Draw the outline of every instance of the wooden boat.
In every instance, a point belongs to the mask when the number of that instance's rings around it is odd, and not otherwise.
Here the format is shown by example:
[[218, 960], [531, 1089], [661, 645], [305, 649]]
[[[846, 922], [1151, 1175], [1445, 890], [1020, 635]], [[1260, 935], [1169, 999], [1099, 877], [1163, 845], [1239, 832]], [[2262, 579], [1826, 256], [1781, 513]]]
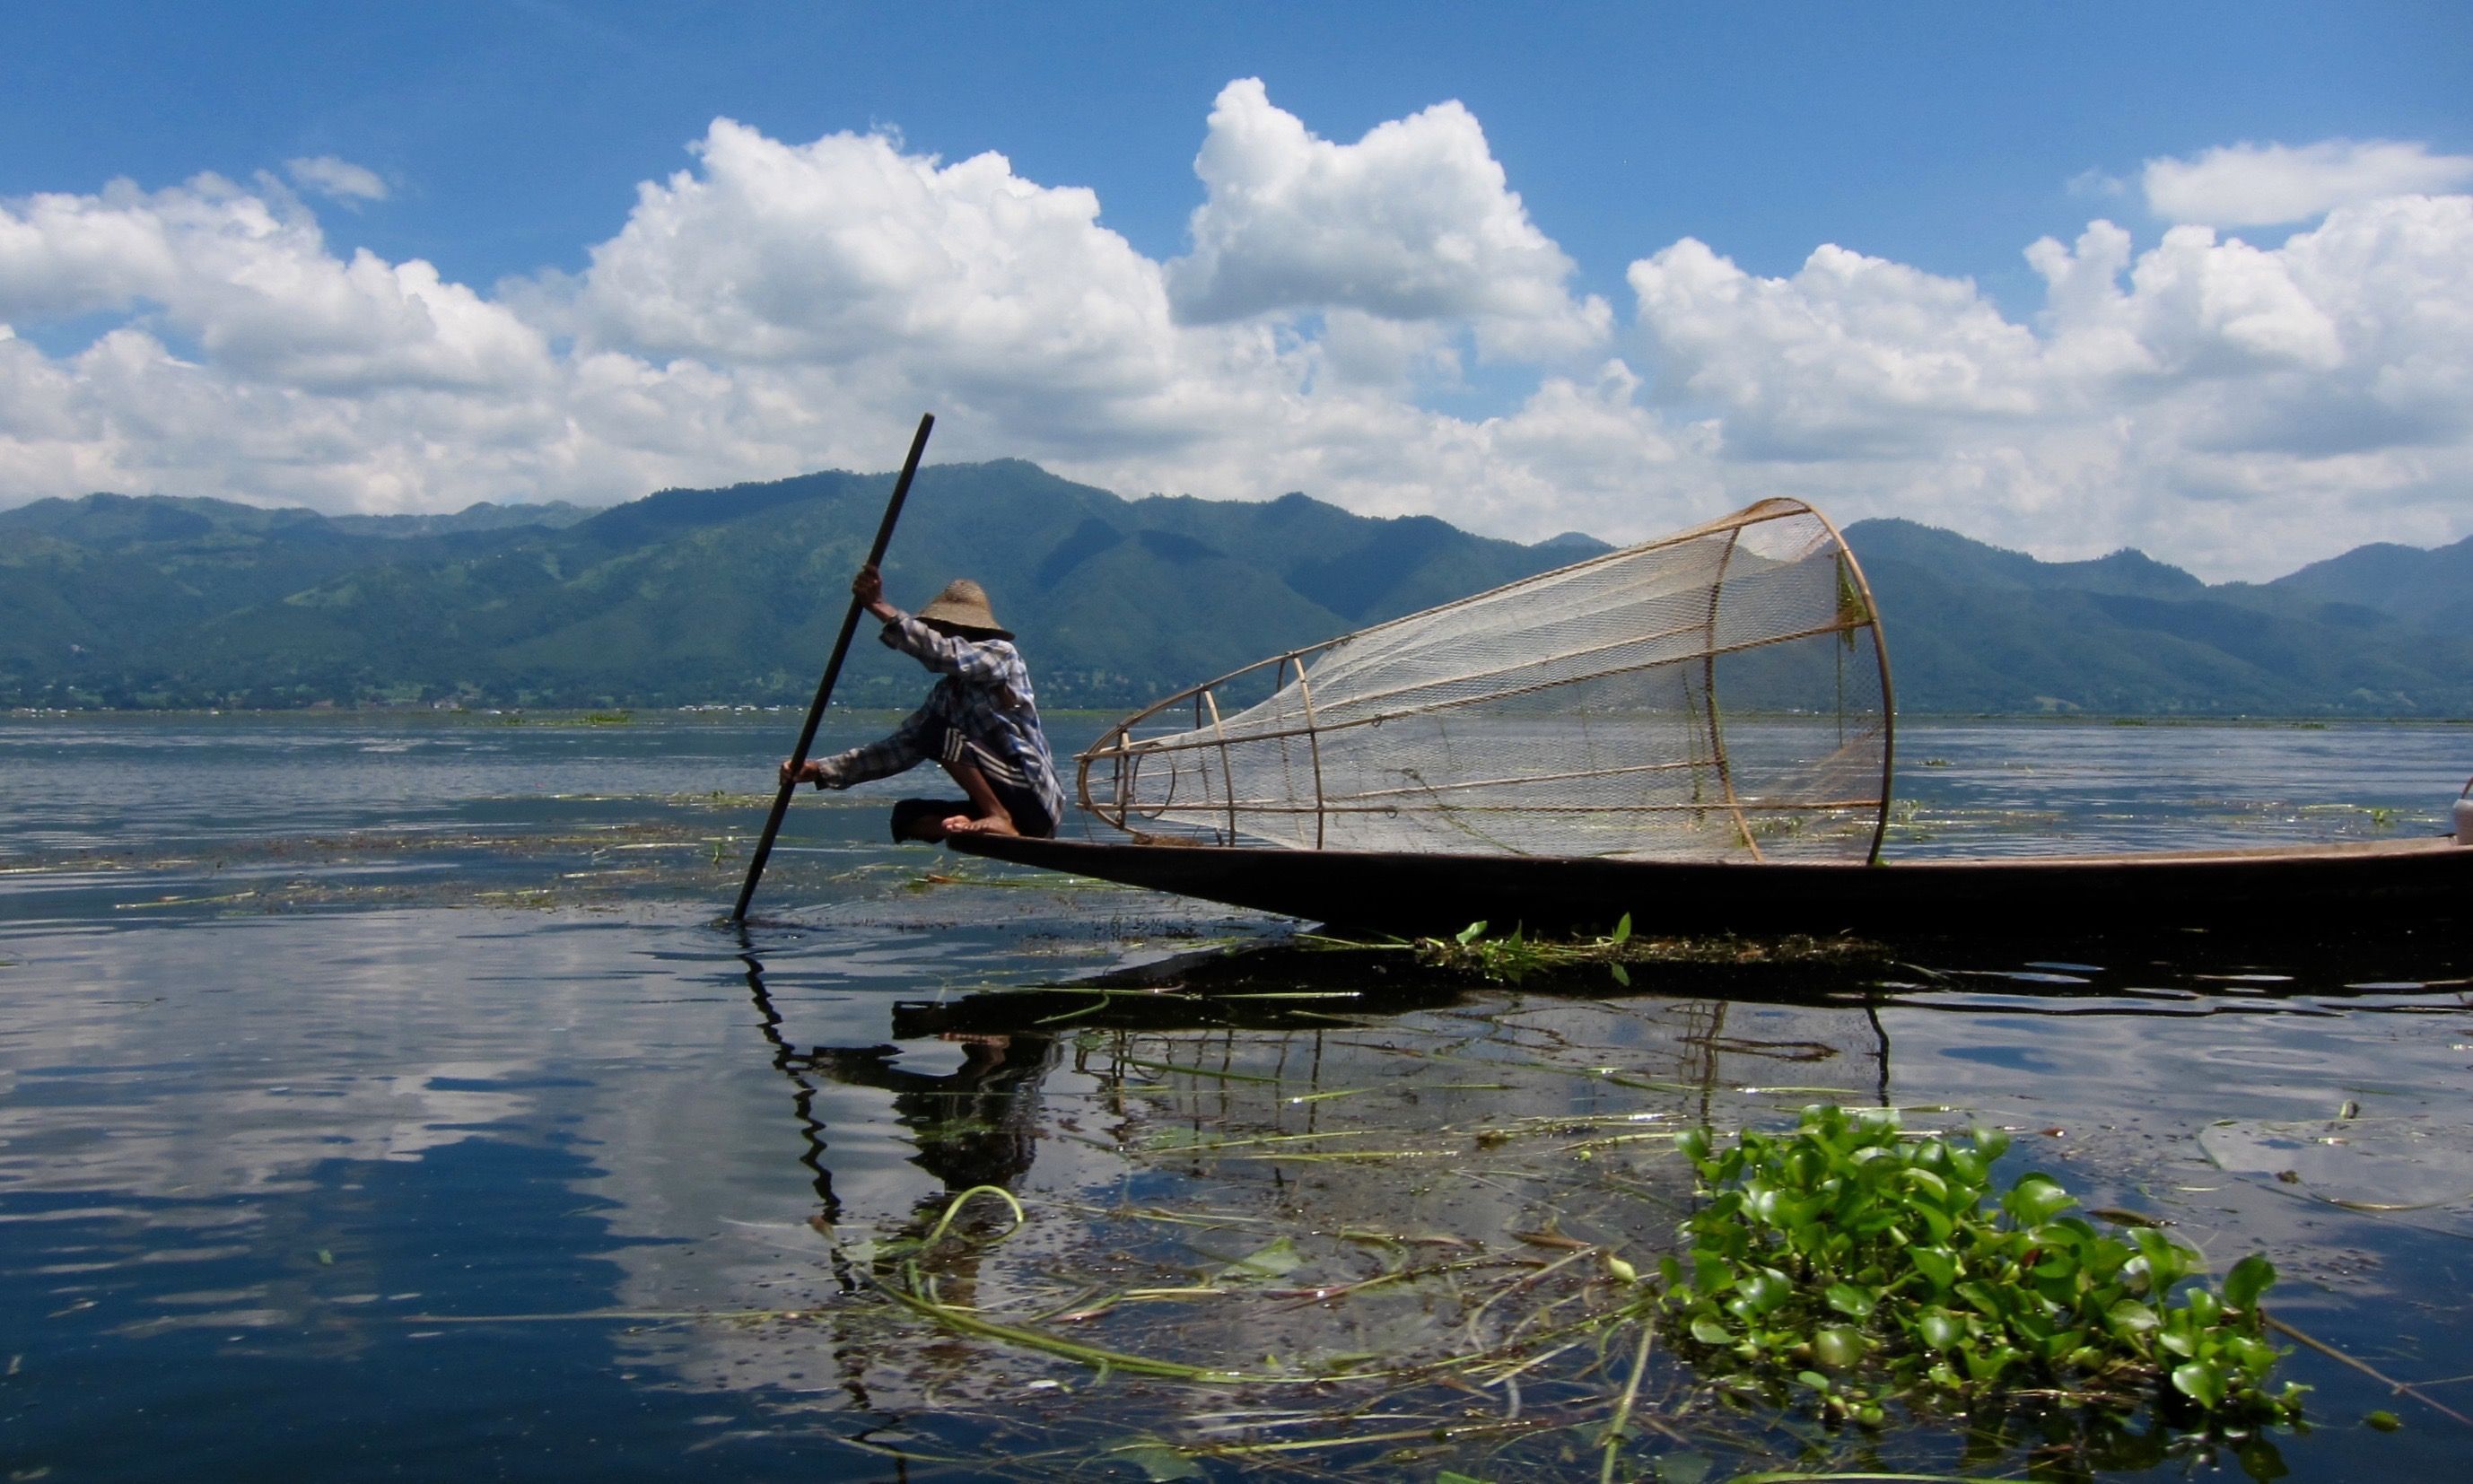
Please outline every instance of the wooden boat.
[[1360, 929], [1412, 935], [1454, 932], [1472, 923], [1599, 933], [1628, 915], [1638, 932], [2004, 936], [2024, 932], [2333, 924], [2372, 918], [2450, 922], [2473, 898], [2473, 851], [2447, 839], [2090, 856], [1940, 858], [1884, 864], [1895, 712], [1887, 656], [1869, 586], [1833, 523], [1803, 502], [1770, 499], [1692, 529], [1287, 654], [1183, 691], [1121, 722], [1077, 758], [1081, 804], [1123, 842], [955, 836], [952, 846], [974, 854]]
[[970, 853], [1361, 930], [1408, 936], [1449, 934], [1481, 920], [1499, 930], [1605, 932], [1628, 913], [1637, 932], [1984, 937], [2032, 936], [2058, 928], [2105, 934], [2209, 927], [2311, 935], [2375, 922], [2458, 925], [2473, 900], [2473, 850], [2445, 837], [2342, 845], [2072, 857], [1942, 858], [1893, 864], [1690, 862], [1107, 843], [958, 835], [948, 843]]

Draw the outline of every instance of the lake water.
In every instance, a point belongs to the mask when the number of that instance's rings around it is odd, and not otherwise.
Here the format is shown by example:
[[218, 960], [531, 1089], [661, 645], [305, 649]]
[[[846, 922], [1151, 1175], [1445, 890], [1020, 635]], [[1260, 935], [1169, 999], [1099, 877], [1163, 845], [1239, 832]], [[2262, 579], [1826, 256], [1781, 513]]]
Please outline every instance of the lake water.
[[[1885, 956], [1658, 966], [1508, 985], [1420, 969], [1405, 952], [1298, 947], [1291, 923], [884, 844], [885, 784], [799, 799], [746, 931], [721, 926], [796, 716], [764, 714], [575, 725], [437, 716], [0, 718], [0, 1464], [12, 1478], [845, 1478], [1357, 1476], [1596, 1477], [1609, 1376], [1584, 1347], [1500, 1386], [1263, 1381], [1518, 1337], [1529, 1273], [1579, 1240], [1653, 1262], [1689, 1193], [1665, 1137], [1685, 1123], [1778, 1127], [1814, 1099], [1900, 1106], [1912, 1126], [2017, 1130], [2013, 1169], [2049, 1169], [2088, 1206], [2147, 1212], [2220, 1263], [2263, 1250], [2283, 1273], [2270, 1306], [2304, 1332], [2459, 1411], [2473, 1412], [2473, 968], [2462, 918], [2364, 937], [2338, 921], [2126, 943], [2073, 930], [2001, 947], [1907, 945]], [[1896, 852], [2015, 852], [2438, 833], [2473, 762], [2473, 727], [2207, 727], [1913, 723], [1901, 730]], [[1879, 1440], [1713, 1406], [1688, 1368], [1653, 1356], [1620, 1476], [1694, 1480], [1765, 1465], [2180, 1477], [2193, 1460], [2315, 1478], [2459, 1476], [2473, 1430], [2318, 1351], [2295, 1349], [2284, 1373], [2312, 1386], [2308, 1426], [2244, 1452], [2172, 1452], [2144, 1433], [2087, 1441], [2069, 1418], [1894, 1428]], [[1255, 1382], [1202, 1386], [937, 1324], [887, 1297], [883, 1277], [963, 1191], [993, 1185], [1022, 1203], [1020, 1232], [996, 1195], [973, 1196], [912, 1272], [943, 1303], [1101, 1350], [1252, 1374]], [[828, 747], [882, 721], [836, 718]]]

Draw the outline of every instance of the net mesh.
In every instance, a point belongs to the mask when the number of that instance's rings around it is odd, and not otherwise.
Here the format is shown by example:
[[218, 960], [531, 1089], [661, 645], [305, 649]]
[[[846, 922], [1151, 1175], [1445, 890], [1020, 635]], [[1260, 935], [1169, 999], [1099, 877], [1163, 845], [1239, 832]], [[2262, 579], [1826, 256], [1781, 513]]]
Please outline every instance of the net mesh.
[[1875, 854], [1885, 810], [1892, 711], [1877, 622], [1861, 574], [1832, 525], [1802, 502], [1771, 499], [1701, 526], [1273, 658], [1170, 698], [1118, 725], [1080, 757], [1083, 803], [1107, 822], [1138, 834], [1300, 848], [1691, 859], [1866, 859]]

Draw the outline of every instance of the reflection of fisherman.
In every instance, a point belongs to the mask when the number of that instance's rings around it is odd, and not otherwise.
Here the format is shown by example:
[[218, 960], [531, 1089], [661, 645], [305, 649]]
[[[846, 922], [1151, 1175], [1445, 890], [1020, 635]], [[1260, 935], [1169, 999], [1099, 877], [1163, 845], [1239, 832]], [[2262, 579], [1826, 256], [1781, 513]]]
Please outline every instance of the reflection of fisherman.
[[943, 676], [923, 706], [879, 741], [795, 768], [785, 759], [780, 772], [783, 785], [802, 781], [837, 789], [903, 772], [932, 757], [964, 791], [968, 801], [911, 799], [896, 804], [891, 827], [894, 840], [939, 841], [950, 833], [974, 832], [1051, 836], [1063, 814], [1064, 802], [1038, 714], [1026, 666], [1012, 642], [1014, 635], [997, 624], [981, 586], [965, 579], [952, 582], [914, 618], [884, 601], [877, 569], [863, 567], [852, 584], [852, 594], [885, 625], [881, 639]]
[[943, 1182], [948, 1192], [988, 1185], [1008, 1187], [1032, 1166], [1036, 1151], [1039, 1097], [1053, 1042], [1045, 1036], [949, 1034], [943, 1039], [961, 1042], [965, 1061], [955, 1071], [941, 1076], [896, 1067], [897, 1048], [889, 1045], [863, 1049], [819, 1048], [811, 1064], [837, 1082], [892, 1092], [897, 1120], [911, 1131], [918, 1151], [914, 1161]]

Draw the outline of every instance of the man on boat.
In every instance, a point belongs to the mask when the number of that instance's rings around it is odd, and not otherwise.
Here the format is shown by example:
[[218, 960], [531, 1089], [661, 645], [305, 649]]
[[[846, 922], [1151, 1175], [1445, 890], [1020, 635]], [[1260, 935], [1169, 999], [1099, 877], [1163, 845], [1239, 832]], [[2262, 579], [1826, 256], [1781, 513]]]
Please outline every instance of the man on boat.
[[892, 817], [893, 839], [934, 842], [964, 832], [1053, 836], [1065, 804], [1037, 710], [1026, 666], [1013, 643], [1014, 634], [997, 624], [983, 589], [972, 580], [955, 580], [914, 617], [884, 601], [878, 569], [868, 565], [853, 578], [852, 592], [883, 624], [881, 639], [943, 677], [921, 706], [881, 740], [796, 767], [784, 759], [780, 778], [839, 789], [905, 771], [925, 760], [936, 759], [967, 797], [965, 801], [912, 799], [897, 802]]

